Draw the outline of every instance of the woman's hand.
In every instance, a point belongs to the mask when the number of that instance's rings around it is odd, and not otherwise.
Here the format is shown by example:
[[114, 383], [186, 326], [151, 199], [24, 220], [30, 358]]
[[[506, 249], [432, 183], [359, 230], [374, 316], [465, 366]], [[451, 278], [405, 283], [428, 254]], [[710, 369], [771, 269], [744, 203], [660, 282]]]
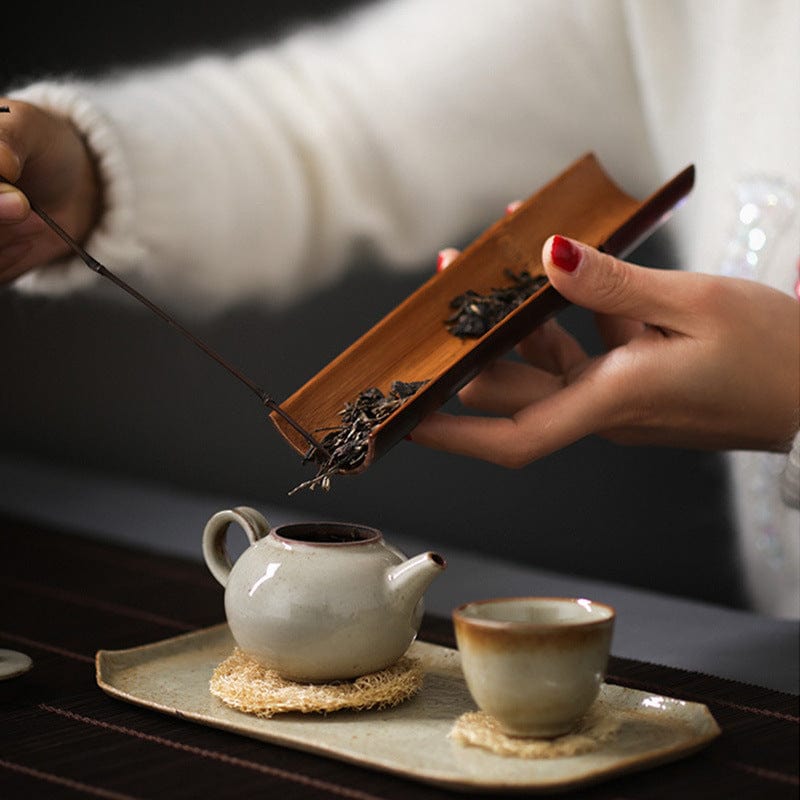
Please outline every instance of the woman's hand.
[[[558, 236], [550, 238], [543, 247], [543, 264], [553, 286], [569, 301], [597, 312], [597, 323], [609, 351], [590, 359], [577, 342], [552, 319], [528, 336], [517, 348], [527, 364], [504, 360], [493, 363], [458, 394], [465, 406], [493, 416], [454, 416], [437, 413], [423, 421], [412, 433], [412, 440], [430, 447], [480, 458], [510, 467], [520, 467], [592, 433], [619, 443], [668, 445], [688, 448], [786, 450], [797, 430], [800, 395], [800, 309], [792, 297], [752, 281], [690, 273], [649, 269], [628, 264], [577, 242]], [[453, 254], [444, 250], [444, 262]]]
[[27, 194], [78, 240], [86, 239], [100, 214], [100, 193], [93, 163], [85, 143], [69, 121], [24, 102], [0, 98], [0, 107], [8, 107], [9, 111], [0, 112], [0, 176], [16, 184], [17, 189], [0, 181], [0, 283], [11, 281], [29, 269], [66, 255], [67, 247], [30, 209]]

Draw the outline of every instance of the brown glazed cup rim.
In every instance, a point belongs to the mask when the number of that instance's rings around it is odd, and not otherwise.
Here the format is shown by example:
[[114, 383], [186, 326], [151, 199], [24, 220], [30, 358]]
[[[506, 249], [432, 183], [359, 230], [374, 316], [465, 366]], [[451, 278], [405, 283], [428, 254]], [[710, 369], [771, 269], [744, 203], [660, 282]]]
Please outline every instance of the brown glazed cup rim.
[[[453, 621], [468, 625], [493, 629], [542, 630], [600, 626], [612, 622], [616, 619], [616, 609], [609, 604], [581, 597], [523, 596], [504, 597], [490, 598], [466, 602], [455, 608], [452, 612]], [[579, 604], [581, 600], [607, 612], [607, 616], [600, 618], [552, 623], [491, 619], [469, 616], [465, 611], [471, 607], [491, 604], [498, 605], [503, 603], [522, 602], [550, 602], [567, 603], [573, 605]]]

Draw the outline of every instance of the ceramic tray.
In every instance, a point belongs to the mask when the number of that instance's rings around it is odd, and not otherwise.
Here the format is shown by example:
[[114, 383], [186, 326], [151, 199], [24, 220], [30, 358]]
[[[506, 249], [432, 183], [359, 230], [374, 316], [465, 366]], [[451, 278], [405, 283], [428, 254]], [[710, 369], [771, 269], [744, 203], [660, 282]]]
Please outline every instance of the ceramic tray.
[[458, 650], [416, 641], [408, 652], [422, 661], [426, 673], [423, 688], [414, 698], [391, 710], [337, 713], [326, 716], [293, 714], [261, 719], [229, 708], [209, 693], [208, 684], [213, 671], [235, 647], [226, 624], [131, 649], [98, 652], [96, 661], [98, 686], [114, 697], [209, 726], [455, 790], [491, 792], [546, 792], [563, 790], [681, 758], [703, 747], [721, 732], [705, 705], [671, 699], [612, 685], [603, 685], [602, 696], [622, 714], [623, 722], [615, 737], [590, 754], [547, 760], [527, 760], [498, 756], [454, 742], [447, 737], [457, 716], [475, 708], [462, 677]]
[[[550, 234], [561, 233], [621, 256], [661, 224], [694, 184], [694, 168], [690, 166], [641, 202], [625, 193], [605, 172], [592, 154], [587, 154], [528, 198], [518, 209], [486, 230], [445, 270], [432, 277], [280, 405], [307, 430], [313, 433], [340, 425], [340, 411], [366, 388], [377, 387], [386, 394], [394, 380], [428, 382], [395, 412], [371, 430], [365, 461], [350, 472], [361, 472], [409, 433], [426, 416], [441, 406], [492, 359], [504, 354], [538, 325], [568, 304], [548, 282], [479, 339], [460, 339], [450, 334], [443, 321], [452, 313], [449, 301], [469, 290], [483, 293], [510, 283], [504, 270], [527, 271], [534, 276], [544, 275], [540, 250]], [[284, 438], [302, 455], [309, 449], [306, 440], [280, 416], [273, 412], [270, 418]]]
[[0, 649], [0, 680], [8, 679], [19, 676], [32, 668], [32, 660], [26, 655], [12, 650], [4, 649]]

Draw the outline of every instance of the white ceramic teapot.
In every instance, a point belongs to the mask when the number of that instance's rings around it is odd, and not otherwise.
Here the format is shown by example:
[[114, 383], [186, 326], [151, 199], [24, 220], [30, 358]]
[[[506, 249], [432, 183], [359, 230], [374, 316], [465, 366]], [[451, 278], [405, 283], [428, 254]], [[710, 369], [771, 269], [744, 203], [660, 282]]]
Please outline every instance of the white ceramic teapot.
[[[443, 557], [430, 551], [409, 559], [385, 542], [379, 530], [354, 524], [319, 522], [284, 525], [271, 529], [265, 518], [253, 508], [241, 507], [218, 512], [210, 518], [203, 533], [203, 552], [208, 568], [225, 589], [225, 611], [230, 630], [239, 648], [289, 680], [319, 682], [353, 678], [385, 668], [402, 656], [417, 634], [423, 613], [422, 597], [430, 582], [446, 567]], [[244, 530], [251, 544], [232, 566], [225, 548], [225, 539], [229, 524], [236, 521]]]

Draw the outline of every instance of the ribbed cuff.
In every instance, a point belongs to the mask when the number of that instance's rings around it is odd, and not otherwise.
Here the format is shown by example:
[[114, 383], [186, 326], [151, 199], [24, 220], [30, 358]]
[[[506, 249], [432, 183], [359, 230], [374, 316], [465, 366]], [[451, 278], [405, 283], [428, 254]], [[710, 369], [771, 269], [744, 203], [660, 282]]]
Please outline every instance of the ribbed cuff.
[[791, 508], [800, 508], [800, 431], [793, 440], [793, 444], [788, 456], [786, 465], [781, 476], [781, 496], [784, 503]]
[[[92, 255], [113, 270], [118, 269], [123, 271], [143, 261], [147, 250], [135, 236], [133, 184], [120, 142], [113, 126], [96, 107], [81, 92], [79, 83], [66, 85], [42, 82], [10, 93], [11, 97], [28, 102], [69, 119], [85, 139], [96, 160], [99, 177], [103, 185], [104, 206], [102, 216], [85, 246]], [[99, 278], [77, 259], [69, 258], [46, 265], [22, 276], [14, 285], [23, 290], [37, 293], [58, 294], [89, 285]]]

